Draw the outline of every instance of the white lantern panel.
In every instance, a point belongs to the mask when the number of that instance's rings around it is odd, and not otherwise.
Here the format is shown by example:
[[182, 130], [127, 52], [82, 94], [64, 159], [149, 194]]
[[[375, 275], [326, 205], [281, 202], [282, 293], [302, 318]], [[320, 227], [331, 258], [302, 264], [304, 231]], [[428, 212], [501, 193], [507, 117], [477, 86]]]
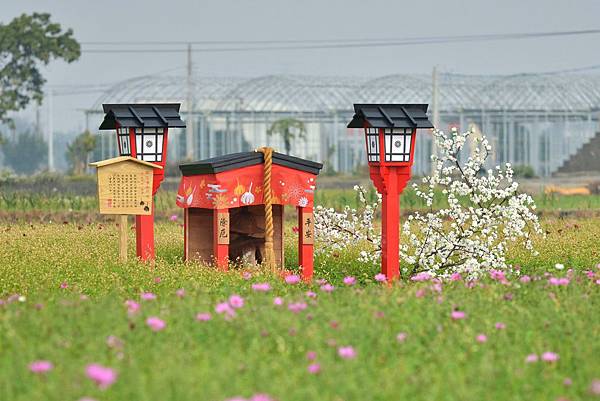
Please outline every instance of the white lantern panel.
[[118, 128], [117, 131], [117, 135], [119, 150], [119, 154], [122, 156], [127, 156], [131, 155], [131, 150], [129, 132], [129, 128]]
[[378, 129], [376, 128], [366, 128], [365, 131], [366, 135], [366, 139], [367, 153], [368, 162], [379, 162], [380, 160], [379, 138]]
[[163, 139], [163, 129], [149, 128], [136, 129], [136, 154], [138, 159], [150, 162], [158, 162], [162, 161]]
[[412, 134], [412, 130], [408, 129], [386, 129], [384, 133], [385, 137], [384, 141], [385, 145], [385, 160], [392, 162], [409, 162], [410, 160]]

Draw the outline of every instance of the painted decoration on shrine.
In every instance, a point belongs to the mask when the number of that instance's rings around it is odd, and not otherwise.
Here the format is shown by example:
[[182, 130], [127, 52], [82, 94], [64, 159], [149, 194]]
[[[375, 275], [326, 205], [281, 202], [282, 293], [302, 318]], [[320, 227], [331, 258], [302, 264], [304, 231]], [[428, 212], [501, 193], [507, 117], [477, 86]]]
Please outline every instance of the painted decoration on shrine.
[[[225, 209], [259, 204], [263, 204], [263, 163], [214, 174], [203, 174], [183, 176], [179, 188], [176, 203], [180, 208], [191, 208]], [[310, 173], [279, 165], [273, 164], [271, 181], [272, 195], [272, 204], [278, 204], [305, 207], [312, 207], [316, 185], [316, 176]]]

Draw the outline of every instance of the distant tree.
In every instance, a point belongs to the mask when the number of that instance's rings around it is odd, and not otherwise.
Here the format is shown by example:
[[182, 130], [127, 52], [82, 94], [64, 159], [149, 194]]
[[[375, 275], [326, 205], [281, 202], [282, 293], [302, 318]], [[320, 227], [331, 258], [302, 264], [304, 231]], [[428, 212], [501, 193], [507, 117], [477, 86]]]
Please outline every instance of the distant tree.
[[267, 135], [270, 137], [277, 135], [281, 136], [284, 142], [285, 151], [289, 156], [291, 149], [291, 141], [297, 138], [304, 140], [306, 139], [306, 130], [303, 122], [292, 118], [286, 118], [275, 121], [267, 131]]
[[2, 148], [5, 163], [17, 173], [31, 174], [38, 170], [39, 166], [47, 162], [47, 144], [43, 139], [36, 135], [27, 132], [16, 136], [15, 140], [6, 140]]
[[62, 59], [69, 63], [77, 60], [80, 56], [80, 45], [73, 37], [73, 31], [69, 29], [63, 32], [60, 24], [50, 22], [50, 14], [44, 13], [34, 13], [30, 15], [23, 14], [15, 18], [8, 24], [0, 24], [0, 121], [8, 121], [7, 112], [22, 110], [33, 100], [40, 103], [43, 97], [43, 87], [45, 80], [39, 70], [39, 64], [47, 65], [52, 59]]
[[97, 141], [97, 137], [92, 134], [88, 131], [85, 131], [74, 139], [68, 146], [65, 154], [71, 168], [71, 171], [75, 174], [83, 174], [89, 162], [90, 153], [95, 149]]

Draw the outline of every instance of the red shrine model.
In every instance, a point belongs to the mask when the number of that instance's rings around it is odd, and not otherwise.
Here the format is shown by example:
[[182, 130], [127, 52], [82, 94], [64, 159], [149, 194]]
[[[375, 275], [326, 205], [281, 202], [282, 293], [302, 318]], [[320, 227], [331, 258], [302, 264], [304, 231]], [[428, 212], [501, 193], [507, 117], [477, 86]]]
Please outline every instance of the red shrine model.
[[[165, 103], [161, 104], [103, 104], [103, 110], [106, 114], [99, 130], [116, 130], [118, 147], [120, 156], [129, 156], [161, 166], [161, 168], [154, 169], [152, 195], [155, 195], [164, 177], [164, 168], [166, 164], [167, 154], [168, 132], [169, 128], [185, 128], [185, 124], [181, 119], [179, 113], [180, 103]], [[154, 209], [150, 215], [136, 215], [136, 249], [138, 258], [142, 260], [151, 260], [155, 258], [154, 243]]]
[[399, 195], [410, 180], [411, 170], [413, 163], [417, 129], [434, 128], [426, 115], [428, 104], [354, 104], [355, 115], [347, 128], [359, 128], [364, 129], [365, 133], [367, 156], [371, 180], [382, 197], [382, 272], [389, 281], [399, 277]]
[[177, 197], [177, 205], [184, 208], [185, 244], [184, 256], [187, 261], [192, 259], [215, 263], [219, 268], [227, 270], [229, 262], [261, 263], [265, 258], [265, 210], [263, 196], [266, 186], [270, 186], [272, 207], [274, 264], [283, 267], [283, 205], [290, 205], [297, 208], [299, 229], [299, 262], [304, 280], [310, 280], [313, 273], [313, 249], [314, 237], [313, 202], [317, 176], [323, 165], [318, 163], [274, 152], [272, 153], [271, 182], [264, 182], [265, 172], [265, 156], [260, 152], [243, 152], [180, 165], [182, 176]]

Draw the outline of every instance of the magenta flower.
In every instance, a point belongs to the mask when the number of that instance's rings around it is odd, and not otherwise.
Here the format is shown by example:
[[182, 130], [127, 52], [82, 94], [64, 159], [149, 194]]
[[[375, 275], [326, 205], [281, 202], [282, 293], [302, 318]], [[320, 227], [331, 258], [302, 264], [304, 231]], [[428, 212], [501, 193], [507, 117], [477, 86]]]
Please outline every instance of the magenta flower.
[[566, 286], [568, 285], [570, 281], [569, 279], [565, 277], [561, 278], [551, 277], [548, 281], [550, 285], [559, 286]]
[[379, 273], [374, 276], [374, 279], [379, 282], [383, 282], [387, 281], [385, 274], [381, 273]]
[[95, 382], [97, 386], [101, 389], [105, 389], [109, 387], [116, 381], [117, 377], [117, 373], [113, 369], [97, 364], [91, 364], [86, 367], [86, 374], [88, 378]]
[[229, 303], [233, 309], [238, 309], [244, 306], [244, 299], [240, 296], [236, 294], [234, 294], [229, 297]]
[[67, 282], [63, 282], [60, 284], [60, 288], [63, 289], [64, 289], [68, 288], [68, 284]]
[[328, 283], [321, 285], [320, 289], [324, 292], [330, 293], [330, 292], [334, 291], [335, 287], [332, 285]]
[[162, 279], [160, 278], [162, 277], [156, 277], [155, 276], [154, 281], [156, 284], [160, 283]]
[[541, 359], [546, 362], [555, 362], [559, 360], [559, 356], [557, 353], [551, 352], [545, 352], [541, 355]]
[[404, 342], [407, 338], [408, 337], [407, 333], [403, 332], [397, 333], [396, 340], [400, 343]]
[[141, 294], [141, 299], [146, 301], [150, 300], [154, 300], [156, 299], [156, 295], [152, 293], [148, 292], [146, 292]]
[[344, 346], [338, 348], [338, 354], [341, 358], [346, 359], [353, 359], [355, 358], [357, 354], [353, 347], [351, 346]]
[[487, 342], [487, 336], [485, 334], [481, 333], [476, 336], [476, 341], [480, 343], [484, 343]]
[[310, 298], [316, 298], [317, 296], [318, 295], [314, 292], [309, 290], [309, 291], [306, 292], [305, 295]]
[[261, 292], [266, 292], [271, 290], [271, 288], [270, 284], [265, 282], [266, 283], [256, 283], [251, 286], [254, 291]]
[[294, 313], [298, 313], [306, 309], [307, 308], [307, 304], [303, 302], [298, 302], [296, 303], [290, 303], [288, 306], [288, 310], [289, 310]]
[[460, 281], [462, 278], [461, 274], [459, 273], [453, 273], [450, 278], [451, 281]]
[[538, 361], [538, 359], [539, 359], [537, 354], [530, 354], [526, 356], [525, 361], [527, 363], [534, 363]]
[[411, 281], [419, 282], [428, 281], [432, 278], [431, 274], [427, 272], [421, 272], [411, 277]]
[[252, 396], [248, 401], [276, 401], [268, 395], [266, 394], [260, 394], [260, 393]]
[[519, 280], [520, 282], [525, 284], [530, 282], [531, 281], [531, 277], [527, 275], [522, 276]]
[[50, 361], [44, 360], [38, 360], [29, 364], [29, 369], [32, 373], [41, 374], [46, 373], [53, 369], [54, 365]]
[[211, 320], [212, 317], [210, 313], [204, 312], [206, 313], [198, 313], [196, 316], [196, 320], [199, 321], [207, 321]]
[[277, 306], [281, 306], [283, 303], [283, 299], [280, 297], [275, 297], [273, 301], [273, 304]]
[[343, 282], [345, 285], [350, 286], [354, 285], [356, 282], [356, 281], [355, 277], [351, 276], [346, 276], [345, 278], [344, 276]]
[[415, 297], [420, 298], [424, 297], [426, 293], [426, 290], [422, 288], [418, 288], [415, 293]]
[[307, 360], [311, 360], [309, 361], [315, 360], [317, 355], [316, 352], [312, 351], [308, 351], [306, 356]]
[[292, 284], [292, 285], [296, 284], [300, 282], [300, 277], [297, 275], [289, 275], [285, 277], [285, 282], [288, 284]]
[[313, 374], [317, 374], [319, 373], [321, 369], [320, 364], [316, 363], [313, 363], [309, 365], [307, 369], [309, 373]]
[[506, 282], [506, 279], [505, 272], [504, 272], [500, 270], [492, 269], [489, 273], [492, 280], [494, 280], [502, 282]]
[[166, 323], [164, 321], [157, 317], [149, 317], [146, 321], [146, 323], [153, 331], [157, 332], [162, 330], [166, 327]]
[[216, 313], [221, 314], [226, 314], [230, 316], [234, 316], [235, 312], [228, 302], [221, 302], [223, 303], [218, 303], [215, 307], [215, 309]]
[[451, 318], [454, 320], [458, 320], [465, 319], [466, 317], [466, 313], [462, 311], [455, 310], [451, 312]]
[[178, 220], [178, 216], [176, 214], [172, 214], [174, 215], [171, 215], [169, 219], [171, 220], [169, 221], [176, 221]]
[[185, 289], [181, 288], [177, 290], [176, 291], [175, 293], [177, 297], [182, 298], [185, 296]]
[[495, 328], [499, 330], [502, 330], [506, 328], [506, 325], [505, 324], [501, 322], [498, 322], [495, 324]]
[[134, 314], [138, 312], [140, 308], [140, 304], [132, 300], [126, 300], [125, 303], [126, 308], [127, 307], [129, 315], [130, 314]]

